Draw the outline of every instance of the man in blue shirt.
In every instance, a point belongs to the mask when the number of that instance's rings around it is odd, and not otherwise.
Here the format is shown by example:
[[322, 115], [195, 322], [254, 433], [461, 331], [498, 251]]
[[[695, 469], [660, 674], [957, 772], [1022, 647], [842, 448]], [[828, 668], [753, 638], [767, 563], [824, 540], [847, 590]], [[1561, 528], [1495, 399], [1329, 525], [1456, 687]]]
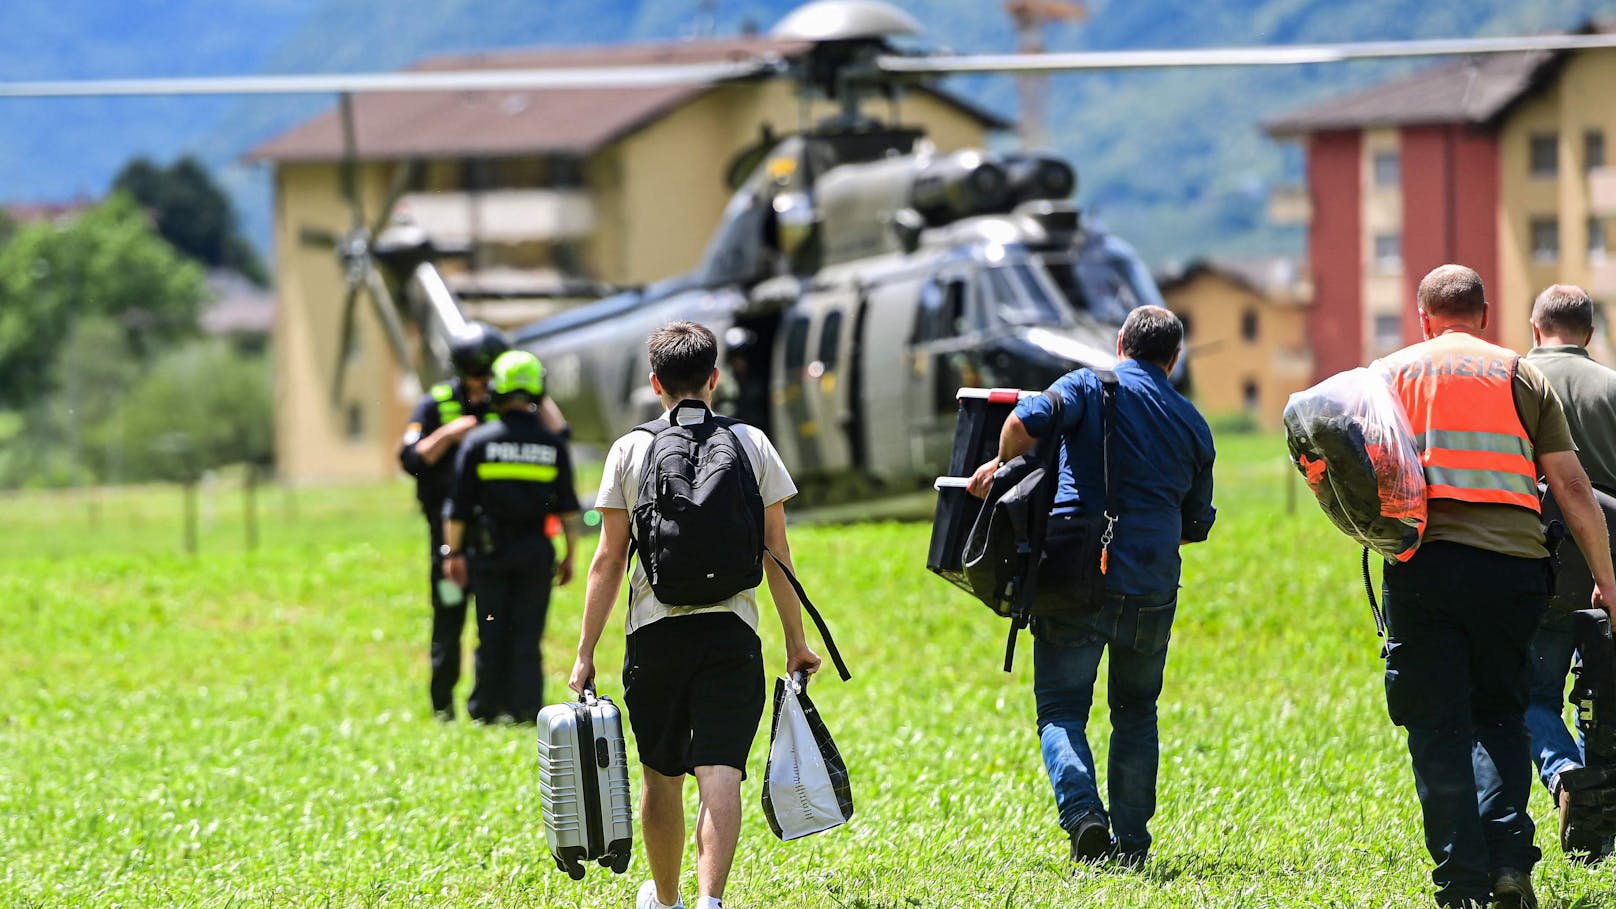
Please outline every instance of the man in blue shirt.
[[[1036, 617], [1033, 621], [1036, 701], [1042, 752], [1073, 861], [1095, 861], [1111, 855], [1130, 866], [1144, 863], [1152, 841], [1146, 825], [1155, 812], [1158, 753], [1157, 708], [1180, 575], [1180, 544], [1205, 540], [1216, 516], [1212, 504], [1214, 445], [1206, 420], [1167, 380], [1180, 354], [1183, 331], [1181, 320], [1164, 308], [1144, 305], [1130, 313], [1119, 333], [1112, 462], [1120, 502], [1107, 503], [1103, 461], [1101, 382], [1090, 369], [1073, 370], [1050, 387], [1060, 400], [1060, 479], [1053, 515], [1107, 513], [1120, 515], [1109, 551], [1103, 606], [1095, 613]], [[1003, 427], [997, 459], [980, 466], [970, 483], [973, 494], [984, 496], [1001, 464], [1031, 449], [1036, 439], [1051, 431], [1053, 407], [1046, 395], [1025, 397]], [[1108, 687], [1112, 728], [1108, 768], [1109, 813], [1098, 792], [1096, 769], [1086, 730], [1100, 658], [1110, 648]]]

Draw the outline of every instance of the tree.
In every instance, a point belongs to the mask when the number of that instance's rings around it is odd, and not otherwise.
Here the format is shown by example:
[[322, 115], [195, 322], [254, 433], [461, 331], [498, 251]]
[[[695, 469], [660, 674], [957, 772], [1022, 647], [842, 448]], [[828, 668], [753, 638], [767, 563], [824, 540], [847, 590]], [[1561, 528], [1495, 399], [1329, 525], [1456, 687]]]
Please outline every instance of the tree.
[[[268, 464], [272, 460], [274, 412], [271, 370], [267, 356], [241, 353], [221, 340], [193, 341], [162, 355], [124, 400], [117, 441], [129, 479], [191, 480], [203, 470], [236, 463]], [[97, 439], [104, 448], [113, 442], [110, 432]]]
[[23, 226], [0, 249], [0, 406], [21, 408], [37, 401], [53, 387], [51, 368], [74, 323], [83, 316], [100, 315], [113, 319], [122, 329], [130, 349], [145, 357], [164, 344], [196, 334], [196, 317], [207, 293], [201, 269], [186, 260], [151, 230], [143, 210], [121, 193], [87, 212], [65, 227], [47, 224]]
[[125, 192], [151, 213], [159, 233], [183, 254], [211, 268], [229, 268], [239, 272], [262, 287], [268, 283], [267, 272], [251, 245], [240, 233], [235, 212], [228, 197], [213, 180], [205, 167], [192, 156], [184, 156], [165, 169], [144, 158], [137, 158], [128, 163], [114, 180], [113, 192]]

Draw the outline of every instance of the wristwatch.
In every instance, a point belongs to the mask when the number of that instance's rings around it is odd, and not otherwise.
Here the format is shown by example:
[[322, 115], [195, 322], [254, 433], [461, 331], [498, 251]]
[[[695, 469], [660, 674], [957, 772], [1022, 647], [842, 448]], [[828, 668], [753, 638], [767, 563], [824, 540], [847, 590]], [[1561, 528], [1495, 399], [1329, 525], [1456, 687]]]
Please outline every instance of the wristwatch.
[[439, 546], [439, 552], [441, 557], [446, 559], [455, 557], [463, 554], [463, 550], [452, 548], [446, 543]]

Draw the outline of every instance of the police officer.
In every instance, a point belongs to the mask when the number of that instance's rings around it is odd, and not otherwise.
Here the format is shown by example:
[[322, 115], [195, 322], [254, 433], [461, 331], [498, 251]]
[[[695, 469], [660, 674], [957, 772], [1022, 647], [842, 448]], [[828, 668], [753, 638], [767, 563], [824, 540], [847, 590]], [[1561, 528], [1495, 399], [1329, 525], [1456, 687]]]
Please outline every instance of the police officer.
[[454, 718], [453, 691], [459, 677], [461, 660], [461, 633], [467, 608], [462, 589], [444, 580], [441, 551], [443, 510], [451, 485], [455, 452], [464, 437], [485, 418], [491, 418], [488, 395], [489, 375], [493, 360], [508, 349], [508, 342], [498, 330], [484, 323], [473, 323], [451, 340], [450, 356], [457, 378], [433, 385], [415, 408], [402, 440], [399, 457], [403, 469], [416, 478], [416, 494], [429, 528], [431, 599], [434, 608], [430, 650], [431, 675], [430, 694], [434, 714], [442, 721]]
[[[534, 723], [542, 706], [542, 668], [539, 643], [545, 621], [552, 579], [564, 585], [572, 578], [580, 507], [575, 493], [569, 453], [563, 436], [542, 424], [538, 411], [543, 394], [542, 367], [533, 354], [520, 350], [503, 353], [493, 363], [490, 389], [500, 422], [477, 428], [465, 439], [458, 454], [444, 525], [446, 575], [457, 585], [469, 584], [476, 595], [479, 641], [474, 658], [476, 679], [467, 707], [474, 721]], [[545, 531], [550, 516], [561, 517], [567, 548], [559, 560]]]

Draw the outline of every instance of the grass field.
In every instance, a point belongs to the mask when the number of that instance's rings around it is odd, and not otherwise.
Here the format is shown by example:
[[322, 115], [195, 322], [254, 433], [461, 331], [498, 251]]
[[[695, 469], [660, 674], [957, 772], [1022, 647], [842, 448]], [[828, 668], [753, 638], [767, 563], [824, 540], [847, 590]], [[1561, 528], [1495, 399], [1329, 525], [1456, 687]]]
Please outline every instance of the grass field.
[[[0, 906], [367, 907], [371, 906], [627, 907], [646, 871], [640, 855], [624, 877], [600, 871], [575, 884], [552, 866], [543, 840], [531, 730], [434, 724], [426, 704], [424, 533], [403, 483], [347, 490], [262, 493], [259, 548], [245, 552], [239, 497], [226, 487], [202, 491], [200, 556], [181, 556], [178, 493], [160, 490], [9, 497], [0, 538], [6, 599], [0, 618]], [[1141, 873], [1071, 867], [1038, 755], [1027, 649], [1012, 676], [999, 671], [1004, 624], [925, 570], [926, 524], [797, 527], [792, 542], [802, 577], [829, 620], [856, 677], [844, 685], [827, 673], [812, 691], [851, 766], [858, 814], [847, 827], [791, 844], [773, 839], [757, 807], [766, 735], [753, 750], [740, 855], [727, 903], [738, 908], [1428, 906], [1428, 868], [1402, 734], [1386, 719], [1377, 644], [1357, 576], [1357, 551], [1327, 525], [1304, 491], [1288, 515], [1289, 469], [1274, 438], [1220, 439], [1217, 526], [1209, 543], [1189, 549], [1162, 705], [1162, 777], [1153, 861]], [[1532, 804], [1545, 857], [1535, 876], [1545, 907], [1616, 906], [1616, 866], [1589, 870], [1564, 861], [1553, 841], [1549, 798], [1536, 786]], [[545, 643], [549, 699], [560, 699], [580, 616], [582, 588], [557, 591]], [[604, 693], [619, 693], [620, 612], [598, 659]], [[778, 634], [765, 620], [765, 656], [780, 669]]]

